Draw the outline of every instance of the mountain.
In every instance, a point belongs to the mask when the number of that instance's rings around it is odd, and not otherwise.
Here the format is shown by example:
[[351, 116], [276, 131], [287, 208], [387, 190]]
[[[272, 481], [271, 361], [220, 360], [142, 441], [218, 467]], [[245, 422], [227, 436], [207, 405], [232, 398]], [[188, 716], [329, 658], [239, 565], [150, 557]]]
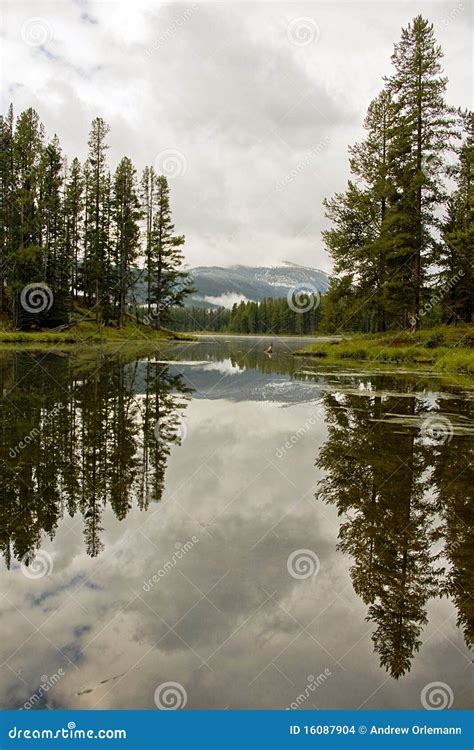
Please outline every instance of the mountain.
[[[186, 299], [186, 306], [195, 306], [213, 308], [222, 306], [230, 308], [234, 302], [247, 301], [259, 301], [265, 298], [285, 298], [289, 290], [300, 286], [326, 293], [331, 278], [323, 271], [285, 261], [282, 265], [272, 266], [255, 266], [234, 265], [229, 267], [209, 266], [202, 266], [189, 269], [196, 292]], [[146, 300], [146, 282], [140, 279], [135, 286], [136, 302], [143, 304]]]
[[234, 302], [245, 300], [259, 301], [267, 297], [278, 298], [286, 297], [289, 290], [301, 285], [316, 289], [321, 293], [327, 292], [330, 279], [326, 273], [320, 270], [286, 262], [274, 267], [234, 265], [229, 267], [203, 266], [190, 269], [196, 291], [192, 296], [188, 297], [186, 306], [193, 305], [211, 307], [225, 306], [230, 308]]

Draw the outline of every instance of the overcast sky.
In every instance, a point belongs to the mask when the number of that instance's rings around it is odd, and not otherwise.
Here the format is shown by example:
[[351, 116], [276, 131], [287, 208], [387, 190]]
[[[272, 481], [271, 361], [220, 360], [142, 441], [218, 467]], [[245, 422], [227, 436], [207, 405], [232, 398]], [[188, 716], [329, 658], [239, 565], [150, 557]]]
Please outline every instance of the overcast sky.
[[188, 264], [274, 264], [285, 260], [330, 270], [331, 265], [320, 237], [325, 223], [321, 200], [344, 187], [348, 175], [347, 144], [360, 138], [362, 121], [369, 102], [379, 92], [383, 76], [391, 72], [390, 55], [401, 30], [418, 12], [431, 19], [445, 54], [444, 67], [449, 79], [448, 102], [472, 108], [472, 12], [469, 2], [355, 2], [161, 3], [154, 0], [113, 1], [63, 0], [2, 0], [3, 112], [12, 100], [17, 113], [28, 106], [36, 107], [49, 135], [57, 132], [67, 156], [84, 159], [90, 121], [99, 114], [110, 123], [110, 163], [113, 168], [122, 154], [131, 157], [139, 170], [148, 162], [170, 177], [176, 229], [187, 236], [186, 253]]

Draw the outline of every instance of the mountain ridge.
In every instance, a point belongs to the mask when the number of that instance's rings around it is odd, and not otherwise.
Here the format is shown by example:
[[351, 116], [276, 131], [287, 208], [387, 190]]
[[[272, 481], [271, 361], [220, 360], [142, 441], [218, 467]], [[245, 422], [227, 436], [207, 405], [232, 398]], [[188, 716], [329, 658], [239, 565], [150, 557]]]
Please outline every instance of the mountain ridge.
[[273, 265], [251, 266], [244, 264], [233, 264], [229, 266], [197, 266], [189, 269], [196, 292], [185, 300], [187, 306], [197, 305], [211, 308], [220, 306], [231, 307], [234, 302], [243, 301], [260, 301], [267, 297], [278, 298], [286, 297], [290, 290], [300, 286], [314, 289], [321, 293], [326, 293], [331, 278], [322, 270], [286, 261]]

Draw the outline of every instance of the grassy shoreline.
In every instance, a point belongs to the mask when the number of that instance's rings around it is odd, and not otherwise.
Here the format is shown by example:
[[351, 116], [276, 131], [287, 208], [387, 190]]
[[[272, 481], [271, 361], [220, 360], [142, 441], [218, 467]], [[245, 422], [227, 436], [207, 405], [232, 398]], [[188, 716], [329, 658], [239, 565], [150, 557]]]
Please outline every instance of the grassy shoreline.
[[330, 343], [314, 343], [295, 352], [295, 356], [319, 359], [325, 363], [340, 363], [351, 361], [372, 364], [383, 364], [402, 365], [406, 367], [422, 367], [437, 372], [457, 372], [474, 377], [474, 325], [453, 327], [442, 326], [432, 329], [414, 332], [409, 331], [348, 336]]
[[165, 329], [155, 330], [145, 325], [133, 324], [128, 324], [121, 329], [114, 327], [105, 327], [98, 331], [95, 323], [87, 321], [77, 324], [66, 330], [58, 331], [44, 330], [29, 332], [5, 329], [0, 329], [0, 350], [4, 350], [21, 345], [22, 348], [44, 348], [49, 345], [65, 345], [69, 347], [75, 347], [111, 345], [127, 343], [134, 344], [154, 344], [158, 343], [196, 341], [195, 337], [189, 334], [182, 334]]

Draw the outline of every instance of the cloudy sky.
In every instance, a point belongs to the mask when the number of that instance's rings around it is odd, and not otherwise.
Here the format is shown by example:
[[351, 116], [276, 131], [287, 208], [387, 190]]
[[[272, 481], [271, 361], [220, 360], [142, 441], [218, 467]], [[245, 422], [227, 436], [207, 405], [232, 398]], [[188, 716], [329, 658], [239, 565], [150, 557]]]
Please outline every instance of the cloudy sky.
[[12, 101], [17, 112], [30, 105], [37, 109], [49, 134], [58, 133], [67, 156], [84, 159], [90, 121], [99, 114], [110, 123], [110, 163], [113, 168], [123, 154], [131, 157], [140, 171], [147, 162], [170, 177], [176, 229], [187, 236], [186, 254], [189, 264], [273, 264], [285, 260], [330, 270], [330, 261], [322, 245], [321, 230], [325, 225], [321, 199], [342, 188], [348, 175], [347, 145], [361, 137], [361, 125], [368, 103], [380, 91], [382, 75], [390, 74], [390, 54], [402, 28], [419, 12], [432, 20], [445, 54], [445, 71], [449, 77], [448, 100], [455, 105], [472, 108], [472, 13], [469, 2], [319, 2], [161, 3], [154, 0], [115, 1], [63, 0], [3, 0], [2, 110]]

